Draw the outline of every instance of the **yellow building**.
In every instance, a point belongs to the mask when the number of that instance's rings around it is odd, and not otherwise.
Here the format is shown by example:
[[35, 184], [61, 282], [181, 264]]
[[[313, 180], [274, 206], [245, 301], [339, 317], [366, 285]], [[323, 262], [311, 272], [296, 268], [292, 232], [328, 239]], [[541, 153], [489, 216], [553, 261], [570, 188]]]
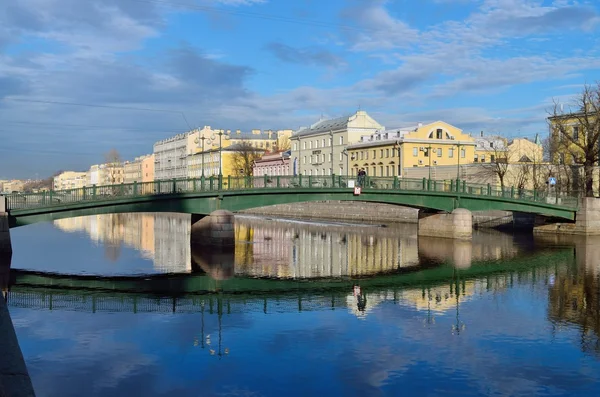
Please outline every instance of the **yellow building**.
[[150, 182], [154, 181], [155, 158], [154, 154], [153, 154], [146, 157], [142, 160], [142, 182]]
[[[140, 183], [143, 182], [143, 161], [151, 157], [152, 157], [152, 166], [153, 164], [153, 155], [145, 155], [137, 157], [132, 161], [124, 162], [123, 169], [124, 175], [123, 177], [124, 183], [132, 183], [136, 182]], [[148, 165], [148, 160], [145, 164]]]
[[351, 175], [356, 176], [359, 169], [364, 168], [368, 176], [387, 177], [404, 176], [404, 170], [410, 167], [429, 167], [451, 165], [469, 164], [473, 162], [476, 144], [474, 139], [457, 128], [440, 120], [429, 124], [389, 130], [382, 129], [368, 136], [363, 136], [360, 142], [349, 145], [347, 149], [349, 156]]
[[[242, 170], [237, 169], [240, 161], [240, 157], [242, 153], [246, 149], [242, 147], [242, 143], [228, 146], [220, 150], [218, 148], [196, 153], [189, 156], [187, 160], [188, 166], [188, 178], [195, 178], [217, 176], [221, 174], [226, 177], [230, 175], [233, 176], [239, 176], [244, 174]], [[264, 149], [255, 148], [256, 152], [254, 157], [257, 157], [264, 153]], [[247, 168], [252, 169], [253, 160], [251, 157]]]
[[59, 190], [76, 189], [85, 187], [88, 179], [88, 174], [85, 172], [65, 171], [54, 177], [53, 186], [53, 190]]
[[543, 148], [538, 136], [536, 135], [535, 141], [531, 141], [526, 138], [516, 138], [507, 147], [509, 163], [534, 163], [538, 164], [543, 162]]
[[279, 131], [268, 130], [262, 131], [258, 129], [254, 129], [249, 132], [244, 132], [240, 130], [234, 130], [213, 129], [209, 126], [206, 126], [201, 129], [197, 130], [198, 134], [193, 137], [195, 149], [191, 153], [196, 153], [203, 151], [218, 150], [220, 146], [224, 148], [236, 144], [246, 143], [258, 149], [265, 151], [273, 151], [287, 145], [292, 134], [292, 130], [277, 130]]
[[8, 193], [17, 192], [22, 192], [24, 189], [25, 182], [21, 180], [7, 180], [3, 181], [0, 187], [0, 192]]

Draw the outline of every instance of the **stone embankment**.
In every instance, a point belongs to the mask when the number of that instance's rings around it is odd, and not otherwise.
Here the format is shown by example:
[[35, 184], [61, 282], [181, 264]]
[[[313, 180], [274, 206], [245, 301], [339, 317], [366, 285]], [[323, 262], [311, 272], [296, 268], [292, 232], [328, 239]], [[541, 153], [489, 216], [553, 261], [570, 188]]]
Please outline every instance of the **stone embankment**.
[[[255, 215], [299, 219], [311, 219], [377, 223], [418, 223], [418, 209], [411, 208], [388, 204], [347, 201], [325, 201], [321, 202], [299, 203], [277, 205], [241, 211], [239, 213]], [[505, 211], [474, 211], [472, 222], [474, 228], [505, 228], [510, 229], [515, 227], [532, 228], [534, 217], [526, 214], [515, 214]]]

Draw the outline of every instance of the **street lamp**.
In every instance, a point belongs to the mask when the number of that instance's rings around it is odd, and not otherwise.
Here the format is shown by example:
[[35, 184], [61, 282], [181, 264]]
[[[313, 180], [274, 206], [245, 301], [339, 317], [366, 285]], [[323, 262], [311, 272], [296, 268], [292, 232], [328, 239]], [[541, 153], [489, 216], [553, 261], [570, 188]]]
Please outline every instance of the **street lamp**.
[[222, 138], [223, 132], [221, 131], [220, 130], [218, 134], [219, 136], [219, 190], [223, 189], [222, 188], [222, 142]]
[[396, 145], [398, 153], [398, 162], [397, 173], [398, 177], [400, 177], [402, 176], [401, 167], [401, 145], [400, 140], [396, 140]]
[[346, 176], [348, 180], [349, 178], [349, 154], [347, 148], [344, 148], [342, 152], [342, 153], [346, 158]]
[[331, 138], [330, 143], [331, 148], [331, 152], [330, 163], [331, 163], [330, 174], [333, 175], [333, 163], [334, 159], [333, 156], [333, 152], [334, 146], [333, 148], [334, 142], [332, 129], [331, 131], [330, 129], [329, 134]]
[[460, 163], [461, 149], [461, 145], [458, 141], [457, 143], [457, 184], [459, 183], [460, 179]]
[[204, 155], [205, 157], [204, 150], [204, 142], [206, 138], [202, 135], [203, 136], [199, 139], [202, 141], [202, 176], [204, 179]]
[[429, 159], [429, 178], [427, 179], [431, 180], [431, 160], [432, 156], [431, 149], [432, 149], [431, 144], [429, 144], [427, 152]]

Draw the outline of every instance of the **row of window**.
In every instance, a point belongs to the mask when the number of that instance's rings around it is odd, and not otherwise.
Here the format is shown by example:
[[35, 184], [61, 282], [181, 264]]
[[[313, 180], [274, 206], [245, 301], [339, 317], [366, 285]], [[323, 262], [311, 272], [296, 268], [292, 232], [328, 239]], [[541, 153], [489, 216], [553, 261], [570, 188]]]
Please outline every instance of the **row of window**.
[[[424, 157], [429, 157], [429, 147], [423, 147], [419, 148], [415, 147], [413, 149], [413, 157], [418, 157], [421, 150], [424, 154]], [[432, 154], [436, 154], [438, 158], [443, 157], [443, 148], [432, 148]], [[455, 153], [455, 148], [450, 147], [452, 148], [448, 148], [448, 158], [453, 158]], [[466, 155], [466, 151], [463, 147], [460, 150], [460, 157], [465, 159]]]
[[[320, 140], [318, 139], [307, 141], [302, 142], [302, 150], [312, 149], [316, 149], [328, 147], [332, 147], [332, 141], [333, 141], [331, 137], [327, 138], [329, 139], [323, 138]], [[339, 135], [339, 145], [344, 145], [344, 137]], [[293, 147], [293, 151], [298, 151], [298, 142], [294, 142]]]

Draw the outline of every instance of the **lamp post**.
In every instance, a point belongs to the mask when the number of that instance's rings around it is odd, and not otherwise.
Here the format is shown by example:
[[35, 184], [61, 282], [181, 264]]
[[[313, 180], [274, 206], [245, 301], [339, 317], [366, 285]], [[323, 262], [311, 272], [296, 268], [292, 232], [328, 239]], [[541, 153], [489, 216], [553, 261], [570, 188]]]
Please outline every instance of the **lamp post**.
[[346, 158], [346, 174], [347, 180], [349, 177], [349, 154], [347, 148], [344, 148], [342, 152], [342, 153]]
[[221, 191], [222, 187], [222, 142], [222, 138], [223, 132], [221, 131], [220, 130], [218, 134], [219, 136], [219, 188]]
[[461, 148], [461, 144], [459, 143], [457, 143], [457, 184], [459, 183], [460, 177], [460, 164]]
[[205, 157], [204, 150], [204, 142], [206, 138], [203, 135], [200, 139], [202, 142], [202, 173], [201, 173], [203, 178], [204, 176], [204, 155]]
[[400, 140], [396, 140], [396, 145], [398, 153], [398, 160], [397, 173], [398, 177], [400, 177], [402, 176], [401, 169], [401, 147]]
[[431, 180], [431, 159], [432, 155], [431, 150], [432, 149], [431, 144], [429, 144], [427, 152], [428, 153], [429, 161], [429, 178], [427, 179]]
[[333, 160], [334, 162], [333, 154], [334, 146], [333, 148], [334, 142], [332, 129], [331, 131], [330, 129], [329, 134], [331, 138], [330, 144], [331, 148], [330, 167], [331, 165], [330, 171], [331, 169], [330, 174], [333, 175]]

